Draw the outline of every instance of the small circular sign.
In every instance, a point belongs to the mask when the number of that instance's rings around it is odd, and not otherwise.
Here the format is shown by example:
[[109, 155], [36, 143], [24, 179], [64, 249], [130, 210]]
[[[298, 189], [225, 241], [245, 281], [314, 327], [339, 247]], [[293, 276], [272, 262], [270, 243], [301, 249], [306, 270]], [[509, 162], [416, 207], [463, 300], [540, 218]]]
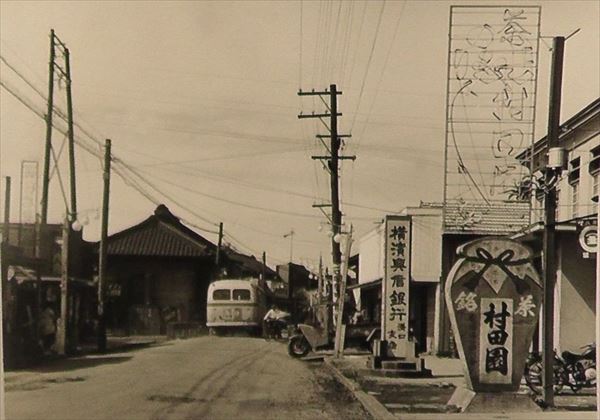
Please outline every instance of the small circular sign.
[[598, 231], [596, 226], [588, 226], [583, 228], [579, 236], [579, 242], [583, 250], [590, 253], [596, 253], [598, 248]]

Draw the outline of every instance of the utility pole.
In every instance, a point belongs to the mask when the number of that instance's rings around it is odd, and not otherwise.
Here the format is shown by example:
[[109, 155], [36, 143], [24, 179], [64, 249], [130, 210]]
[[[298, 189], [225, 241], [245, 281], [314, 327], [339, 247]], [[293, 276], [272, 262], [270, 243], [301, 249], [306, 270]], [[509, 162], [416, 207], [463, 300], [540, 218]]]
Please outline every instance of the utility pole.
[[61, 355], [65, 355], [68, 353], [69, 321], [68, 300], [69, 302], [69, 282], [70, 272], [69, 268], [70, 228], [70, 222], [67, 210], [64, 220], [62, 230], [61, 266], [61, 276], [60, 289], [61, 293], [60, 304], [60, 322], [57, 326], [57, 353]]
[[107, 239], [109, 212], [110, 173], [111, 163], [111, 140], [106, 138], [105, 147], [103, 179], [103, 193], [102, 216], [101, 236], [99, 254], [98, 287], [98, 329], [97, 344], [99, 352], [105, 352], [107, 343], [106, 332], [105, 309], [104, 304], [105, 298], [107, 259]]
[[9, 243], [9, 239], [10, 225], [9, 227], [10, 219], [11, 193], [11, 177], [6, 175], [5, 180], [5, 188], [4, 211], [4, 215], [3, 236], [2, 241], [8, 243]]
[[70, 53], [68, 48], [63, 43], [65, 65], [66, 79], [67, 109], [68, 135], [68, 144], [69, 160], [70, 176], [71, 220], [76, 220], [77, 216], [76, 182], [75, 163], [74, 135], [72, 97], [72, 83], [70, 67]]
[[[545, 196], [545, 220], [543, 242], [544, 292], [543, 311], [543, 400], [547, 406], [554, 407], [554, 374], [553, 370], [554, 362], [554, 291], [556, 276], [556, 253], [555, 234], [556, 212], [556, 191], [553, 185], [549, 187]], [[552, 61], [550, 80], [549, 109], [547, 139], [547, 152], [559, 146], [560, 109], [561, 105], [562, 82], [564, 47], [565, 37], [555, 37], [553, 40]], [[545, 170], [545, 178], [546, 182], [555, 177], [560, 169], [547, 166]]]
[[295, 234], [295, 232], [293, 229], [288, 233], [283, 235], [284, 238], [290, 237], [290, 263], [293, 263], [293, 238]]
[[324, 294], [324, 285], [323, 272], [322, 255], [320, 255], [319, 258], [319, 266], [318, 271], [319, 269], [318, 280], [318, 286], [317, 291], [318, 289], [319, 304], [321, 301], [321, 299]]
[[50, 47], [49, 70], [49, 80], [47, 105], [46, 124], [46, 134], [44, 160], [42, 194], [41, 209], [41, 227], [44, 228], [47, 222], [49, 186], [49, 178], [50, 162], [52, 142], [52, 132], [53, 126], [52, 124], [53, 108], [54, 76], [55, 54], [55, 34], [53, 28], [50, 33]]
[[[330, 174], [331, 200], [331, 204], [316, 204], [312, 206], [318, 208], [326, 214], [332, 227], [332, 234], [331, 243], [332, 247], [333, 279], [332, 296], [334, 303], [339, 299], [341, 253], [339, 241], [342, 223], [342, 214], [340, 210], [339, 197], [339, 161], [346, 159], [356, 160], [356, 156], [340, 156], [339, 151], [341, 143], [339, 139], [352, 136], [348, 135], [338, 134], [338, 117], [343, 115], [338, 112], [337, 101], [337, 96], [342, 94], [342, 92], [338, 92], [336, 84], [331, 84], [329, 89], [321, 92], [312, 91], [308, 92], [299, 91], [298, 96], [319, 96], [327, 108], [328, 112], [321, 113], [301, 114], [297, 118], [319, 118], [323, 124], [328, 130], [330, 134], [316, 136], [322, 142], [329, 154], [325, 156], [312, 156], [313, 160], [327, 161], [328, 163], [325, 168]], [[321, 209], [325, 207], [331, 207], [331, 218]], [[329, 146], [323, 142], [323, 138], [329, 138], [330, 142]], [[322, 96], [329, 96], [329, 104], [326, 103]], [[324, 120], [324, 118], [329, 118], [329, 126]]]
[[343, 351], [345, 339], [345, 326], [343, 322], [343, 315], [345, 300], [345, 296], [349, 259], [351, 251], [351, 246], [353, 241], [352, 236], [352, 226], [348, 234], [347, 234], [346, 239], [343, 264], [342, 264], [340, 288], [340, 296], [338, 300], [338, 309], [336, 325], [336, 332], [334, 346], [334, 357], [337, 358], [343, 357]]
[[[68, 209], [70, 221], [74, 221], [77, 215], [75, 161], [74, 140], [74, 131], [72, 97], [72, 83], [70, 67], [70, 53], [64, 42], [58, 37], [52, 28], [50, 35], [50, 50], [49, 73], [48, 98], [46, 120], [46, 138], [44, 160], [41, 219], [42, 230], [47, 222], [49, 199], [50, 163], [52, 144], [53, 117], [54, 107], [53, 101], [55, 77], [55, 71], [59, 72], [59, 78], [65, 80], [66, 86], [68, 138], [68, 146], [70, 177], [70, 209]], [[64, 68], [57, 63], [57, 47], [62, 54], [64, 62]]]
[[218, 270], [219, 270], [220, 260], [220, 256], [222, 244], [223, 234], [223, 224], [221, 221], [219, 224], [218, 243], [215, 258], [215, 262], [217, 269]]

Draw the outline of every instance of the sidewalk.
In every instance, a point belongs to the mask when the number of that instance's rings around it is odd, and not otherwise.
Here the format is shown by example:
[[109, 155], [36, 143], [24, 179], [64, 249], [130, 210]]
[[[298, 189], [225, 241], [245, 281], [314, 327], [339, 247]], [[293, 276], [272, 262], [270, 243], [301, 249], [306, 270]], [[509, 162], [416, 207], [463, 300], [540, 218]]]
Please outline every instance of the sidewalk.
[[[456, 388], [465, 385], [462, 369], [462, 362], [458, 359], [424, 356], [426, 367], [432, 370], [433, 377], [425, 378], [398, 378], [377, 376], [376, 370], [367, 369], [367, 356], [346, 356], [342, 359], [327, 358], [325, 362], [340, 382], [349, 389], [375, 419], [392, 419], [396, 418], [421, 420], [442, 418], [457, 419], [522, 419], [526, 420], [541, 419], [596, 419], [595, 389], [582, 390], [575, 396], [569, 390], [555, 397], [555, 410], [523, 413], [486, 413], [480, 414], [450, 413], [446, 412], [446, 404]], [[528, 386], [522, 385], [519, 393], [529, 394]]]

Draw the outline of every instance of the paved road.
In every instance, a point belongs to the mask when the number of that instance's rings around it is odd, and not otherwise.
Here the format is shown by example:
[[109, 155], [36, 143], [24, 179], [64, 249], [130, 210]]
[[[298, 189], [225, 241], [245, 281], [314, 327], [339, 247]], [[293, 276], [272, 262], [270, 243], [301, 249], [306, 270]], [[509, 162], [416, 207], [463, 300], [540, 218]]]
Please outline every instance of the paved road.
[[286, 353], [284, 344], [260, 339], [236, 337], [202, 337], [183, 341], [167, 342], [159, 346], [131, 352], [100, 356], [90, 356], [57, 362], [32, 372], [8, 373], [6, 380], [6, 406], [8, 419], [225, 419], [362, 419], [366, 417], [359, 404], [351, 399], [326, 372], [316, 365], [291, 359]]

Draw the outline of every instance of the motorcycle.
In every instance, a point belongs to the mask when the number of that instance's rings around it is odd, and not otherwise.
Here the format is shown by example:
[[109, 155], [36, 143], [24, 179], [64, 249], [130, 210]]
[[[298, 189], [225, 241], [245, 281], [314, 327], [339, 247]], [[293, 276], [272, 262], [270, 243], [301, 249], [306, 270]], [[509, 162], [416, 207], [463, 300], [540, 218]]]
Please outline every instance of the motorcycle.
[[[554, 392], [559, 393], [566, 385], [576, 394], [581, 388], [596, 387], [596, 349], [595, 342], [582, 347], [583, 352], [578, 354], [567, 351], [562, 352], [560, 357], [554, 352]], [[530, 389], [536, 394], [541, 394], [542, 388], [542, 359], [540, 353], [531, 353], [527, 359], [524, 374], [525, 380]]]

